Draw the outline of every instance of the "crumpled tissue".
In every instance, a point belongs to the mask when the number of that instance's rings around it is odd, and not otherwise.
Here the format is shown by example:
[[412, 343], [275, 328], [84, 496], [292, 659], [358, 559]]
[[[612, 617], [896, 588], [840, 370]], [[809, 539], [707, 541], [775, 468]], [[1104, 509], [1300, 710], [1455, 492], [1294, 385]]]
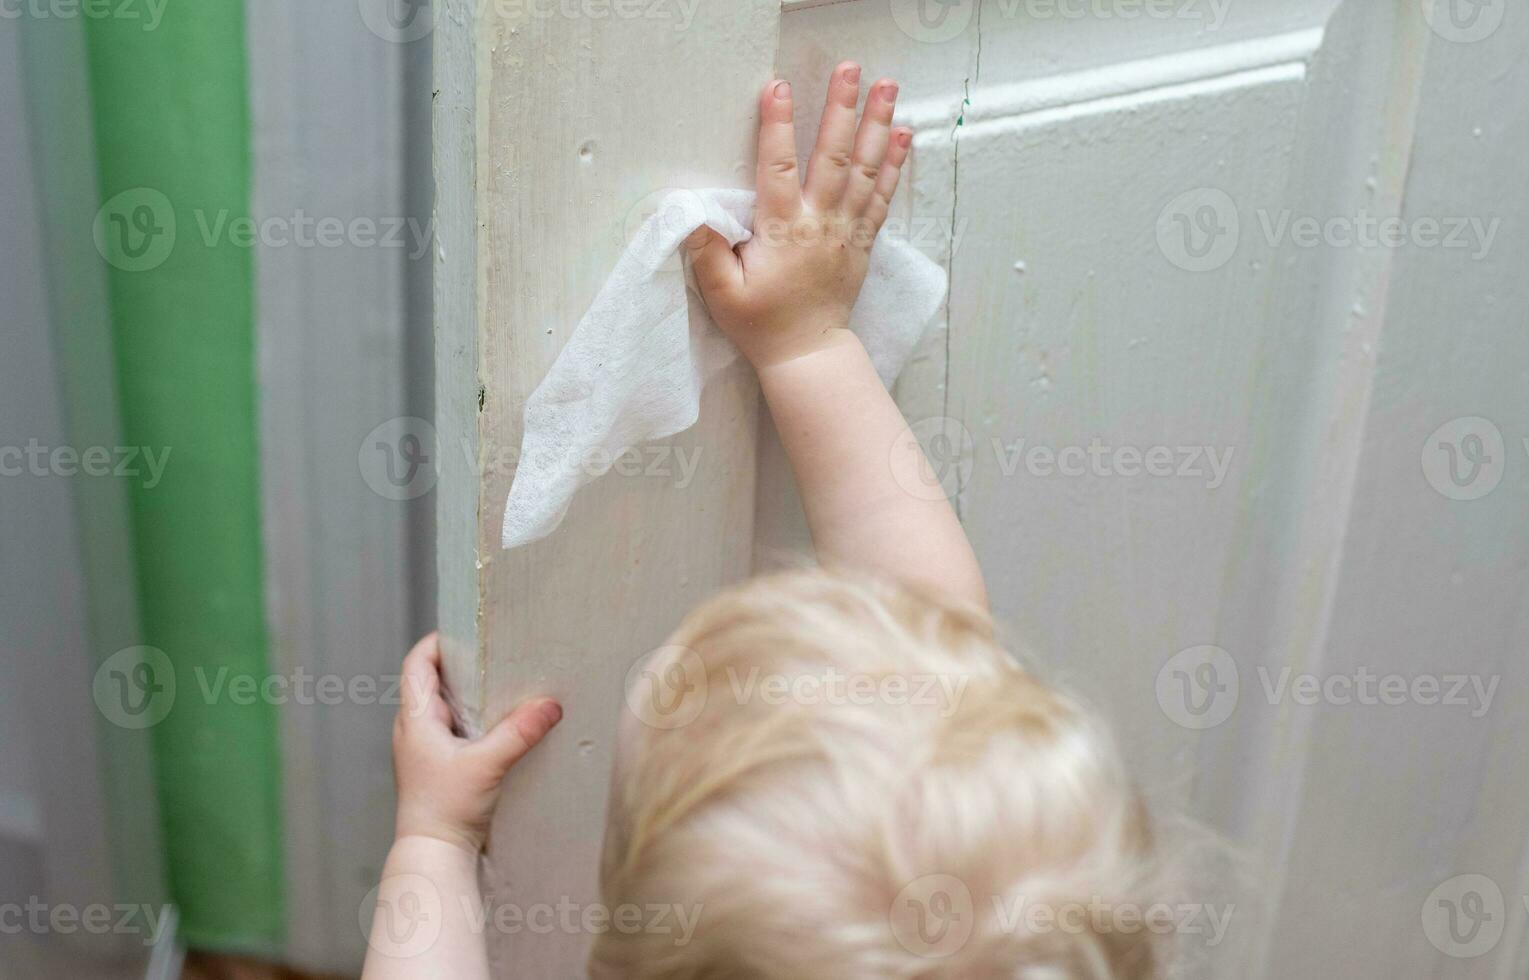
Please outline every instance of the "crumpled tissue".
[[[502, 546], [508, 550], [545, 537], [559, 526], [577, 489], [602, 475], [599, 461], [609, 464], [635, 446], [683, 432], [698, 420], [702, 388], [741, 354], [707, 315], [682, 252], [685, 239], [704, 223], [736, 245], [750, 239], [755, 194], [748, 190], [671, 191], [638, 230], [550, 370], [526, 402], [523, 441], [503, 521]], [[873, 245], [867, 278], [849, 323], [863, 342], [882, 381], [891, 386], [946, 295], [946, 272], [909, 243], [883, 233]]]

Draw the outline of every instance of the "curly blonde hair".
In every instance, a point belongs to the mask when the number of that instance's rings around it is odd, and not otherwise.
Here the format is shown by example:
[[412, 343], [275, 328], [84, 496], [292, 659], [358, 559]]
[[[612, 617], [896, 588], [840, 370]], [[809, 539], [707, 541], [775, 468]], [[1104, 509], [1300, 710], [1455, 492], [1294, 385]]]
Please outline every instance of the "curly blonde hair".
[[1115, 928], [1095, 917], [1062, 911], [1152, 902], [1157, 862], [1145, 807], [1106, 728], [1079, 703], [1041, 682], [999, 646], [988, 614], [887, 582], [812, 570], [759, 579], [700, 606], [632, 678], [613, 788], [600, 882], [606, 906], [669, 906], [694, 912], [694, 934], [612, 929], [596, 938], [590, 975], [648, 980], [695, 978], [983, 978], [1143, 980], [1161, 975], [1162, 937], [1158, 930]]

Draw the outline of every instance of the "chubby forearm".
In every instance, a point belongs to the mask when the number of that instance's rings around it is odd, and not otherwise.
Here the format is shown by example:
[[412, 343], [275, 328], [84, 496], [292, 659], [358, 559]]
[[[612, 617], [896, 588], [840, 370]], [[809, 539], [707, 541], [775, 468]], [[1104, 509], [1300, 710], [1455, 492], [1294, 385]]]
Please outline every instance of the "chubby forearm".
[[396, 840], [385, 863], [362, 980], [430, 980], [449, 977], [453, 980], [488, 980], [489, 974], [476, 855], [453, 843], [428, 837], [410, 836]]
[[881, 382], [861, 342], [846, 329], [828, 330], [811, 352], [759, 369], [762, 388], [797, 479], [818, 557], [825, 566], [857, 568], [924, 585], [960, 600], [987, 605], [986, 587], [973, 550], [949, 502], [938, 491], [928, 492], [928, 465], [903, 416]]

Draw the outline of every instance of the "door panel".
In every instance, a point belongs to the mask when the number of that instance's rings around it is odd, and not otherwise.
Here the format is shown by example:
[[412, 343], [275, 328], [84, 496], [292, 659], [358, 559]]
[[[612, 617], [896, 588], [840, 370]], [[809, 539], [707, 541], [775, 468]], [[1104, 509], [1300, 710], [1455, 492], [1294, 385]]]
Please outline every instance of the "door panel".
[[[1467, 510], [1420, 484], [1417, 452], [1438, 424], [1477, 413], [1524, 427], [1521, 277], [1506, 268], [1527, 246], [1502, 243], [1492, 262], [1335, 240], [1331, 225], [1454, 213], [1529, 221], [1511, 166], [1529, 134], [1508, 92], [1522, 84], [1524, 26], [1471, 48], [1435, 5], [1405, 0], [786, 0], [775, 69], [795, 85], [802, 156], [811, 148], [829, 69], [845, 58], [902, 81], [900, 117], [918, 136], [887, 233], [908, 237], [951, 271], [951, 295], [895, 391], [971, 532], [1000, 616], [1036, 663], [1106, 711], [1155, 802], [1226, 839], [1238, 873], [1195, 884], [1187, 898], [1233, 914], [1226, 936], [1186, 935], [1188, 976], [1506, 977], [1523, 975], [1529, 782], [1506, 745], [1529, 713], [1519, 682], [1525, 628], [1510, 599], [1529, 590], [1529, 535], [1520, 458], [1490, 506]], [[753, 390], [744, 382], [718, 387], [683, 445], [728, 446], [724, 469], [682, 494], [608, 481], [583, 492], [559, 535], [509, 556], [493, 549], [509, 472], [468, 472], [517, 443], [519, 411], [620, 247], [613, 228], [641, 195], [694, 169], [704, 183], [747, 173], [749, 119], [728, 115], [764, 78], [775, 25], [775, 5], [732, 23], [707, 16], [686, 38], [580, 23], [522, 25], [457, 18], [437, 39], [443, 248], [438, 305], [442, 436], [469, 448], [442, 469], [442, 608], [452, 673], [473, 714], [492, 722], [519, 696], [547, 689], [571, 698], [570, 720], [613, 714], [624, 669], [697, 598], [748, 568], [735, 539], [753, 509], [752, 568], [799, 561], [810, 545], [788, 465], [766, 416], [753, 448]], [[589, 895], [611, 729], [583, 721], [513, 778], [493, 860], [507, 896]], [[1414, 710], [1372, 715], [1329, 700], [1311, 707], [1267, 692], [1285, 671], [1339, 677], [1360, 671], [1462, 671], [1501, 677], [1502, 694], [1485, 721]], [[1437, 937], [1435, 887], [1472, 871], [1500, 884], [1499, 942], [1470, 958]], [[647, 119], [593, 97], [616, 79], [575, 61], [596, 47], [611, 66], [645, 71], [672, 96]], [[500, 950], [568, 971], [583, 940], [556, 939]], [[710, 56], [735, 48], [748, 56], [725, 87], [697, 92]], [[651, 140], [704, 110], [724, 121], [680, 147]], [[1461, 148], [1479, 149], [1466, 188], [1450, 183]], [[1455, 309], [1472, 318], [1453, 341]]]
[[[1141, 14], [1142, 3], [923, 3], [854, 1], [786, 6], [778, 64], [803, 105], [798, 145], [810, 148], [828, 69], [847, 57], [903, 82], [899, 120], [917, 129], [916, 150], [888, 232], [909, 235], [951, 271], [951, 298], [895, 392], [973, 537], [999, 615], [1046, 669], [1097, 703], [1113, 720], [1131, 759], [1166, 813], [1183, 812], [1231, 841], [1245, 868], [1196, 900], [1236, 907], [1225, 941], [1187, 940], [1193, 974], [1298, 977], [1340, 958], [1345, 976], [1395, 977], [1422, 955], [1463, 977], [1511, 970], [1512, 949], [1462, 965], [1430, 946], [1418, 913], [1441, 872], [1403, 873], [1407, 853], [1477, 804], [1474, 790], [1410, 816], [1368, 815], [1348, 784], [1358, 763], [1387, 793], [1436, 795], [1445, 746], [1488, 756], [1486, 723], [1434, 721], [1435, 749], [1410, 739], [1406, 765], [1382, 748], [1413, 725], [1402, 712], [1374, 721], [1333, 704], [1310, 710], [1265, 693], [1284, 670], [1317, 674], [1442, 669], [1437, 661], [1358, 645], [1333, 651], [1329, 631], [1375, 600], [1350, 586], [1345, 545], [1366, 486], [1366, 443], [1426, 436], [1369, 416], [1399, 250], [1294, 238], [1301, 218], [1402, 217], [1428, 50], [1446, 45], [1417, 3], [1298, 2], [1180, 3], [1166, 16]], [[766, 418], [761, 435], [755, 566], [769, 569], [811, 549], [786, 462]], [[1389, 903], [1356, 905], [1339, 882], [1397, 880], [1409, 882]], [[1509, 624], [1451, 663], [1493, 665], [1517, 633]], [[1326, 829], [1345, 817], [1399, 833], [1400, 849]], [[1337, 951], [1346, 928], [1366, 929], [1376, 944], [1359, 957]], [[1522, 832], [1473, 846], [1501, 856], [1521, 853]], [[1524, 791], [1499, 785], [1491, 792], [1525, 817]], [[1324, 902], [1344, 909], [1345, 929], [1324, 918]], [[1510, 906], [1521, 873], [1500, 873]], [[1172, 475], [1146, 472], [1150, 452]]]

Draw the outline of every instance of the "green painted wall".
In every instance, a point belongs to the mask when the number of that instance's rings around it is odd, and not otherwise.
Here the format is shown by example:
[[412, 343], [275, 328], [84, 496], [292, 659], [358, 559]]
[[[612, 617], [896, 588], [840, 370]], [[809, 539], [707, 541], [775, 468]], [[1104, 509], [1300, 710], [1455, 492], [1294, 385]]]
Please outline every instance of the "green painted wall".
[[132, 507], [145, 642], [167, 652], [176, 669], [174, 706], [153, 731], [170, 885], [191, 944], [238, 949], [270, 949], [282, 943], [284, 928], [277, 709], [269, 703], [234, 704], [218, 677], [268, 674], [261, 553], [251, 251], [202, 230], [217, 229], [219, 212], [235, 217], [249, 214], [251, 155], [243, 4], [237, 0], [199, 0], [169, 5], [156, 28], [132, 19], [90, 20], [88, 27], [91, 85], [104, 209], [96, 231], [111, 261], [110, 283], [125, 442], [171, 452], [159, 486], [134, 483]]

